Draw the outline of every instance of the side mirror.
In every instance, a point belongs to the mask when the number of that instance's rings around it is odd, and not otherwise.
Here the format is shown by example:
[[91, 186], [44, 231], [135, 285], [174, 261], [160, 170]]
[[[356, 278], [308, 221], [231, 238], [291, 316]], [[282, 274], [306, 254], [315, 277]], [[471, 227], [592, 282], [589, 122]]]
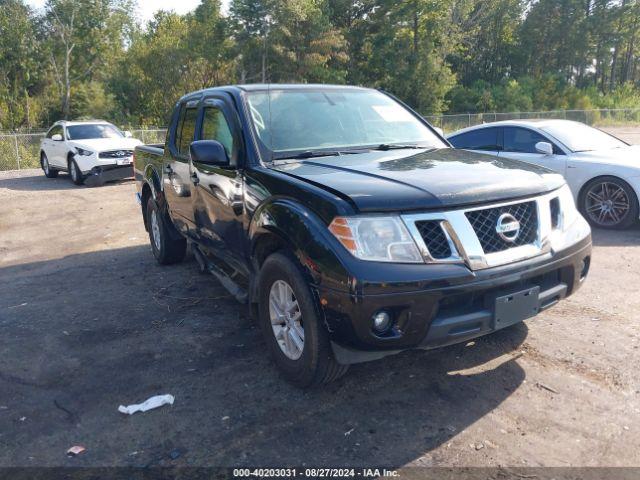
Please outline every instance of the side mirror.
[[550, 143], [542, 141], [535, 144], [535, 148], [538, 153], [546, 155], [552, 155], [553, 153], [553, 147]]
[[438, 127], [433, 127], [433, 128], [439, 135], [443, 137], [445, 136], [444, 131], [442, 128]]
[[63, 136], [60, 134], [55, 134], [50, 138], [54, 141], [61, 141], [63, 140]]
[[213, 140], [199, 140], [191, 143], [190, 148], [191, 158], [193, 162], [207, 165], [222, 166], [228, 166], [230, 161], [225, 149], [220, 142]]
[[131, 138], [132, 136], [132, 135], [131, 131], [127, 131], [129, 130], [122, 132], [124, 133], [124, 137], [127, 138]]

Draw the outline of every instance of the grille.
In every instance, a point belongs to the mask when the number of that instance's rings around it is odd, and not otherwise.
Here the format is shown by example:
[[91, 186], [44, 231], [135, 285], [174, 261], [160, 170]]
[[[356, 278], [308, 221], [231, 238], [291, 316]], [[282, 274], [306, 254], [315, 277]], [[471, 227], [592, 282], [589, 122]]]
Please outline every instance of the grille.
[[[478, 238], [483, 249], [486, 254], [500, 252], [512, 248], [533, 243], [536, 239], [538, 226], [536, 206], [536, 202], [532, 201], [523, 203], [466, 212], [466, 215]], [[513, 215], [520, 222], [520, 230], [516, 239], [512, 242], [506, 241], [499, 236], [496, 230], [498, 218], [505, 213]]]
[[99, 158], [124, 158], [132, 156], [134, 152], [131, 150], [117, 150], [113, 151], [102, 152], [99, 154]]
[[443, 231], [439, 221], [421, 221], [414, 223], [424, 241], [432, 257], [439, 260], [450, 258], [452, 255], [448, 240]]
[[551, 199], [550, 201], [550, 209], [552, 228], [554, 229], [558, 228], [560, 221], [560, 201], [558, 197]]

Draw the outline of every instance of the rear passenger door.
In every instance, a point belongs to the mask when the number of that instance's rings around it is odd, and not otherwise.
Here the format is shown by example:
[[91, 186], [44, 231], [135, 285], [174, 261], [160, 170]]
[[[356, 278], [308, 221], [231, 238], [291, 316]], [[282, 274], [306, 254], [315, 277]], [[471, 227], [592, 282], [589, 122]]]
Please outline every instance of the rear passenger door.
[[193, 212], [194, 188], [191, 176], [189, 157], [189, 147], [195, 136], [198, 108], [198, 100], [191, 100], [183, 103], [180, 107], [175, 129], [169, 140], [168, 151], [165, 155], [163, 170], [163, 187], [168, 203], [170, 215], [176, 226], [183, 232], [192, 236], [196, 235]]
[[[555, 171], [565, 176], [566, 170], [566, 156], [562, 150], [550, 140], [541, 134], [531, 129], [519, 127], [503, 127], [503, 147], [500, 153], [500, 157], [532, 163]], [[542, 154], [537, 151], [535, 145], [539, 142], [546, 142], [551, 144], [553, 148], [553, 155]]]
[[456, 148], [470, 150], [479, 153], [494, 155], [498, 155], [500, 148], [500, 141], [499, 137], [500, 129], [496, 127], [487, 127], [473, 130], [448, 138], [449, 142]]
[[224, 166], [200, 164], [192, 161], [193, 178], [196, 183], [196, 197], [194, 205], [196, 223], [200, 240], [203, 245], [208, 246], [207, 250], [224, 263], [220, 265], [230, 275], [237, 272], [244, 276], [248, 275], [248, 268], [244, 254], [246, 239], [243, 229], [244, 204], [243, 199], [243, 180], [241, 167], [242, 141], [240, 126], [235, 109], [225, 100], [224, 96], [205, 99], [202, 103], [198, 133], [196, 137], [201, 140], [216, 140], [223, 145], [229, 159], [229, 165]]

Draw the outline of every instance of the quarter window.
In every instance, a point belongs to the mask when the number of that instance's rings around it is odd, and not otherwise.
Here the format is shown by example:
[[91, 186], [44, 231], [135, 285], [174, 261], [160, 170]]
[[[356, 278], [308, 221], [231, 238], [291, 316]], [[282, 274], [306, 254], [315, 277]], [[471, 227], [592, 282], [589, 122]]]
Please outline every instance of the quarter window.
[[449, 140], [455, 148], [474, 150], [495, 151], [500, 150], [498, 143], [498, 128], [484, 128], [464, 133], [450, 138]]
[[204, 111], [201, 139], [206, 140], [215, 140], [221, 143], [224, 147], [228, 156], [231, 158], [234, 145], [232, 133], [222, 111], [217, 108], [211, 107], [206, 107]]

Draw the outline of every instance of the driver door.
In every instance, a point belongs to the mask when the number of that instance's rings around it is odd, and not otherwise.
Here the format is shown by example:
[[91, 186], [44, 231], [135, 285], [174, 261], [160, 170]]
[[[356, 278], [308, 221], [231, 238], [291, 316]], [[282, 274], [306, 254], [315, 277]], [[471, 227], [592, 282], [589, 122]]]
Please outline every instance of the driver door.
[[[503, 148], [498, 155], [502, 158], [507, 158], [530, 163], [550, 169], [564, 176], [566, 173], [566, 156], [560, 148], [547, 138], [536, 132], [527, 128], [515, 127], [503, 127]], [[553, 148], [553, 154], [550, 155], [537, 152], [535, 145], [539, 142], [545, 142], [551, 144]]]
[[[60, 125], [56, 125], [50, 129], [50, 130], [47, 134], [46, 138], [43, 142], [44, 150], [50, 165], [51, 166], [67, 169], [66, 158], [66, 145], [64, 139], [64, 128]], [[63, 138], [60, 140], [53, 140], [53, 135], [59, 135]]]

